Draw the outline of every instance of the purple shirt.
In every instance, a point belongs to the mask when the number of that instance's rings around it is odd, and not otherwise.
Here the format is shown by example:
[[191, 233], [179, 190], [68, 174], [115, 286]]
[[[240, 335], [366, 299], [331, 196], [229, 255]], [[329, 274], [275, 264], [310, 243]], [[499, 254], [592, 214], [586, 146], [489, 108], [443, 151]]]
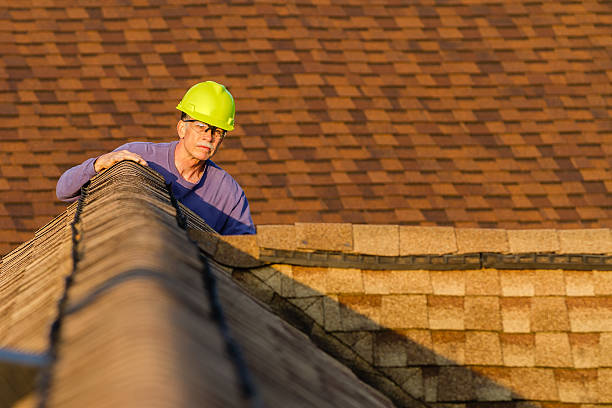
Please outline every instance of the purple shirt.
[[[132, 142], [123, 145], [114, 150], [128, 150], [139, 155], [148, 162], [149, 167], [161, 174], [167, 183], [171, 184], [173, 194], [179, 201], [203, 218], [207, 224], [220, 234], [225, 235], [254, 234], [256, 232], [250, 213], [249, 205], [243, 190], [235, 180], [225, 171], [209, 159], [201, 180], [195, 184], [184, 180], [175, 166], [174, 153], [178, 141], [168, 143]], [[61, 200], [71, 202], [78, 199], [81, 186], [96, 174], [94, 167], [94, 163], [97, 158], [90, 158], [81, 164], [66, 171], [57, 182], [56, 195]]]

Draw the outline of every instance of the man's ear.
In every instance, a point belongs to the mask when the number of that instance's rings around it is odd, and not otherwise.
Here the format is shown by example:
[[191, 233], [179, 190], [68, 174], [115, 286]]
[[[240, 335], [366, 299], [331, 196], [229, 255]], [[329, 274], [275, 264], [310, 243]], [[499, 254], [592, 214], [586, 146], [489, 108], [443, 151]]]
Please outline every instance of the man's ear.
[[185, 130], [186, 132], [185, 125], [186, 125], [184, 121], [180, 120], [177, 123], [177, 133], [179, 137], [179, 139], [182, 139], [184, 136]]

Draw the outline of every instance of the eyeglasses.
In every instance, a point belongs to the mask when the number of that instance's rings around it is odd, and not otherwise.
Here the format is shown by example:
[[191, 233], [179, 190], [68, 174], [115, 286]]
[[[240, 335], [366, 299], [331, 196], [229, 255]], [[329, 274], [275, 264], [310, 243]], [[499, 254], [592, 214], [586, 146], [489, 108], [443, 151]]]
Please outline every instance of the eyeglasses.
[[214, 138], [219, 139], [225, 136], [226, 130], [220, 128], [196, 120], [190, 119], [188, 120], [183, 120], [183, 122], [189, 122], [194, 124], [193, 128], [198, 134], [202, 135], [210, 130], [211, 134]]

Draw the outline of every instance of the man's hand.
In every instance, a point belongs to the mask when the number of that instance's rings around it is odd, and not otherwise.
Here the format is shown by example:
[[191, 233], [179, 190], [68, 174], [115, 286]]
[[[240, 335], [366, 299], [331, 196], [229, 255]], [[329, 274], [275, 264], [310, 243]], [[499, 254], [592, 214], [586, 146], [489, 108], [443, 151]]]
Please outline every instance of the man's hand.
[[126, 160], [130, 160], [138, 163], [144, 166], [147, 166], [147, 162], [142, 157], [135, 153], [131, 152], [127, 150], [120, 150], [107, 153], [99, 157], [94, 163], [94, 170], [98, 173], [104, 170], [121, 161]]

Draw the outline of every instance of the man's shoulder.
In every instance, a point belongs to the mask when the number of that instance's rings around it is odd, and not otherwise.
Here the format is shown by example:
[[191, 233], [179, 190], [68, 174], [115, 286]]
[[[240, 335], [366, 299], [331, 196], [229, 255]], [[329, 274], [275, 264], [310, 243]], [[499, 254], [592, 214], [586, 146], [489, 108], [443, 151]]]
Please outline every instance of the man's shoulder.
[[214, 178], [218, 181], [225, 184], [230, 185], [239, 190], [242, 191], [241, 187], [238, 183], [229, 173], [216, 163], [209, 159], [209, 170], [208, 168], [209, 176], [206, 177], [212, 176]]

